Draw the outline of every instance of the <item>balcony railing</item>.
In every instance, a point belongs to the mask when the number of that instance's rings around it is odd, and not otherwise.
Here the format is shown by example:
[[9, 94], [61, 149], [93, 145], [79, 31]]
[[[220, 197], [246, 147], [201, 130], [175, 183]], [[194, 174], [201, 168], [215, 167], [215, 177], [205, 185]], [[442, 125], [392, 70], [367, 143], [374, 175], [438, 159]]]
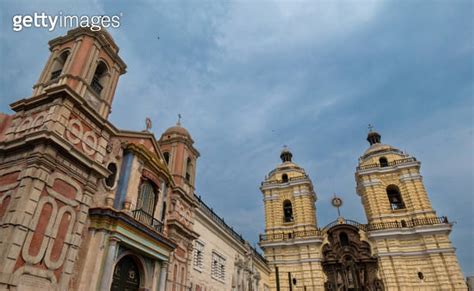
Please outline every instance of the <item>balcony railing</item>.
[[323, 233], [318, 229], [313, 230], [294, 231], [288, 232], [282, 232], [270, 234], [261, 234], [259, 238], [260, 238], [261, 243], [262, 241], [273, 240], [291, 240], [297, 238], [303, 238], [319, 236]]
[[161, 233], [163, 232], [163, 223], [156, 219], [150, 214], [141, 209], [137, 209], [132, 211], [133, 217], [138, 221], [144, 224], [149, 226], [158, 232]]
[[[365, 231], [371, 231], [389, 229], [394, 229], [411, 228], [421, 226], [444, 224], [448, 224], [450, 223], [446, 215], [441, 217], [424, 218], [405, 220], [386, 222], [363, 224], [353, 220], [344, 220], [344, 224], [352, 225]], [[330, 223], [321, 229], [287, 232], [281, 232], [270, 234], [262, 234], [259, 236], [260, 242], [269, 241], [280, 241], [319, 236], [334, 226], [342, 223], [337, 220]]]
[[304, 176], [289, 177], [287, 181], [283, 181], [282, 179], [275, 180], [262, 182], [261, 185], [276, 184], [287, 183], [291, 181], [291, 182], [295, 182], [296, 181], [309, 179], [310, 178], [306, 175], [302, 175]]
[[405, 220], [396, 221], [388, 222], [372, 223], [366, 225], [366, 230], [370, 231], [377, 230], [389, 229], [400, 228], [412, 227], [421, 226], [441, 224], [449, 224], [449, 219], [445, 216], [441, 216], [443, 217], [424, 218]]
[[103, 90], [103, 86], [100, 83], [99, 79], [96, 77], [95, 76], [92, 80], [91, 84], [91, 88], [99, 95], [100, 95], [102, 90]]
[[[407, 163], [414, 162], [416, 161], [416, 158], [412, 157], [408, 158], [406, 158], [392, 161], [387, 163], [387, 165], [382, 166], [385, 167], [387, 167], [394, 166]], [[379, 163], [372, 163], [374, 164], [370, 164], [362, 166], [357, 167], [357, 170], [363, 170], [382, 167]]]
[[53, 80], [57, 78], [61, 75], [62, 69], [58, 69], [60, 70], [53, 71], [51, 74], [51, 80]]

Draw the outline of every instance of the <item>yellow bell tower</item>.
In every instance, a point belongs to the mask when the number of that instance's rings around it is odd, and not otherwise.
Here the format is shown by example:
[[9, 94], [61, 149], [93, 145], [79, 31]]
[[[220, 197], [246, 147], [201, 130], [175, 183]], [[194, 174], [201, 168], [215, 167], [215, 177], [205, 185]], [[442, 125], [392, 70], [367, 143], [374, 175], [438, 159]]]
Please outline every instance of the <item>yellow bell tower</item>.
[[260, 236], [260, 244], [269, 262], [272, 273], [270, 280], [271, 290], [317, 290], [323, 281], [323, 275], [320, 260], [320, 253], [322, 238], [317, 227], [315, 202], [317, 198], [311, 180], [304, 170], [292, 161], [292, 153], [285, 147], [280, 156], [282, 163], [269, 173], [260, 188], [262, 192], [265, 210], [265, 234]]
[[357, 192], [361, 198], [368, 222], [368, 237], [373, 243], [373, 250], [379, 258], [379, 269], [382, 273], [387, 290], [466, 290], [466, 285], [453, 248], [449, 238], [452, 226], [446, 217], [438, 217], [433, 209], [420, 174], [421, 163], [415, 158], [390, 145], [382, 144], [380, 133], [370, 130], [367, 139], [371, 145], [359, 159], [359, 163], [355, 175], [357, 186]]

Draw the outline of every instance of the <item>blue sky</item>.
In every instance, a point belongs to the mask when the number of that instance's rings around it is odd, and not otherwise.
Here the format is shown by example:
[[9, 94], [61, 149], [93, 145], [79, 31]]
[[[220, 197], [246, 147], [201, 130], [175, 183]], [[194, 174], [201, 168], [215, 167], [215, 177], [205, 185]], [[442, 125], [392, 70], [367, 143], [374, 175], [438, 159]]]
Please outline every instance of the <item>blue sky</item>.
[[10, 112], [8, 104], [20, 98], [29, 96], [49, 54], [47, 40], [62, 34], [66, 30], [26, 29], [20, 32], [12, 32], [12, 15], [46, 11], [51, 14], [122, 14], [121, 27], [110, 31], [120, 48], [120, 55], [128, 65], [128, 71], [119, 82], [110, 120], [122, 129], [143, 130], [146, 116], [151, 117], [156, 136], [175, 123], [177, 113], [183, 114], [182, 123], [191, 133], [201, 154], [198, 164], [197, 193], [253, 244], [264, 229], [263, 204], [259, 186], [265, 175], [279, 163], [279, 153], [284, 143], [292, 149], [295, 162], [304, 167], [311, 177], [318, 195], [317, 212], [319, 227], [336, 219], [336, 211], [329, 204], [334, 191], [345, 200], [342, 213], [345, 217], [365, 222], [362, 206], [355, 190], [354, 173], [358, 158], [366, 149], [367, 124], [372, 123], [382, 135], [382, 141], [409, 152], [422, 162], [422, 175], [434, 208], [439, 215], [445, 215], [456, 222], [451, 236], [465, 275], [474, 275], [474, 256], [471, 243], [474, 239], [473, 197], [474, 57], [473, 1], [393, 1], [223, 2], [219, 4], [200, 1], [182, 2], [136, 1], [133, 6], [124, 1], [85, 1], [66, 3], [62, 1], [1, 1], [0, 112]]

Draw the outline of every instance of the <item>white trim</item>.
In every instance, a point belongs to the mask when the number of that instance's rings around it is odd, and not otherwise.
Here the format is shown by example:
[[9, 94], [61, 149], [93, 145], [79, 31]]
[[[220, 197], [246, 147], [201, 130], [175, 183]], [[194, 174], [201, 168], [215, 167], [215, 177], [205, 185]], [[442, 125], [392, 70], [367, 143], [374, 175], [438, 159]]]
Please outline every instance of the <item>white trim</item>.
[[315, 262], [318, 263], [322, 261], [322, 259], [320, 258], [305, 258], [307, 259], [293, 260], [276, 260], [271, 262], [271, 264], [282, 265], [291, 265], [301, 263], [311, 263]]
[[294, 239], [282, 241], [272, 242], [261, 242], [258, 244], [262, 247], [260, 248], [273, 247], [287, 246], [302, 245], [311, 244], [315, 243], [315, 244], [319, 243], [322, 244], [323, 240], [322, 238], [312, 238], [310, 239]]
[[417, 251], [399, 252], [388, 252], [376, 253], [377, 256], [381, 257], [402, 256], [415, 256], [432, 254], [445, 253], [454, 253], [455, 249], [451, 247], [452, 248], [444, 248], [428, 250]]
[[377, 230], [368, 232], [368, 238], [385, 238], [389, 236], [411, 235], [418, 234], [426, 234], [440, 232], [451, 232], [451, 224], [444, 224], [442, 225], [422, 226], [414, 228], [391, 229], [385, 230]]

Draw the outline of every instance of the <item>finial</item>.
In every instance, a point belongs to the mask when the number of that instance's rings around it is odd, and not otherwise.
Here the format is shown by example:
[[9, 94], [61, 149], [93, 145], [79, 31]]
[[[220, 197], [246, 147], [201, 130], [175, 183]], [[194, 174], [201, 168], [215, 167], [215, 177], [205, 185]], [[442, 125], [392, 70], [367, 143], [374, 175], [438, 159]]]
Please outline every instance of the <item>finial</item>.
[[178, 118], [177, 125], [180, 126], [181, 126], [181, 119], [182, 117], [180, 113], [178, 113]]
[[337, 208], [338, 216], [339, 217], [341, 217], [340, 212], [340, 207], [342, 206], [343, 202], [343, 200], [334, 193], [334, 196], [331, 201], [332, 206]]
[[369, 142], [371, 146], [378, 143], [381, 143], [381, 135], [375, 131], [374, 130], [374, 126], [371, 124], [369, 124], [368, 127], [369, 132], [367, 137], [367, 141]]
[[368, 128], [370, 134], [371, 131], [372, 133], [374, 128], [372, 124], [368, 124]]
[[146, 117], [145, 124], [146, 122], [146, 127], [145, 131], [149, 132], [148, 131], [152, 128], [152, 122], [150, 118], [148, 117]]

